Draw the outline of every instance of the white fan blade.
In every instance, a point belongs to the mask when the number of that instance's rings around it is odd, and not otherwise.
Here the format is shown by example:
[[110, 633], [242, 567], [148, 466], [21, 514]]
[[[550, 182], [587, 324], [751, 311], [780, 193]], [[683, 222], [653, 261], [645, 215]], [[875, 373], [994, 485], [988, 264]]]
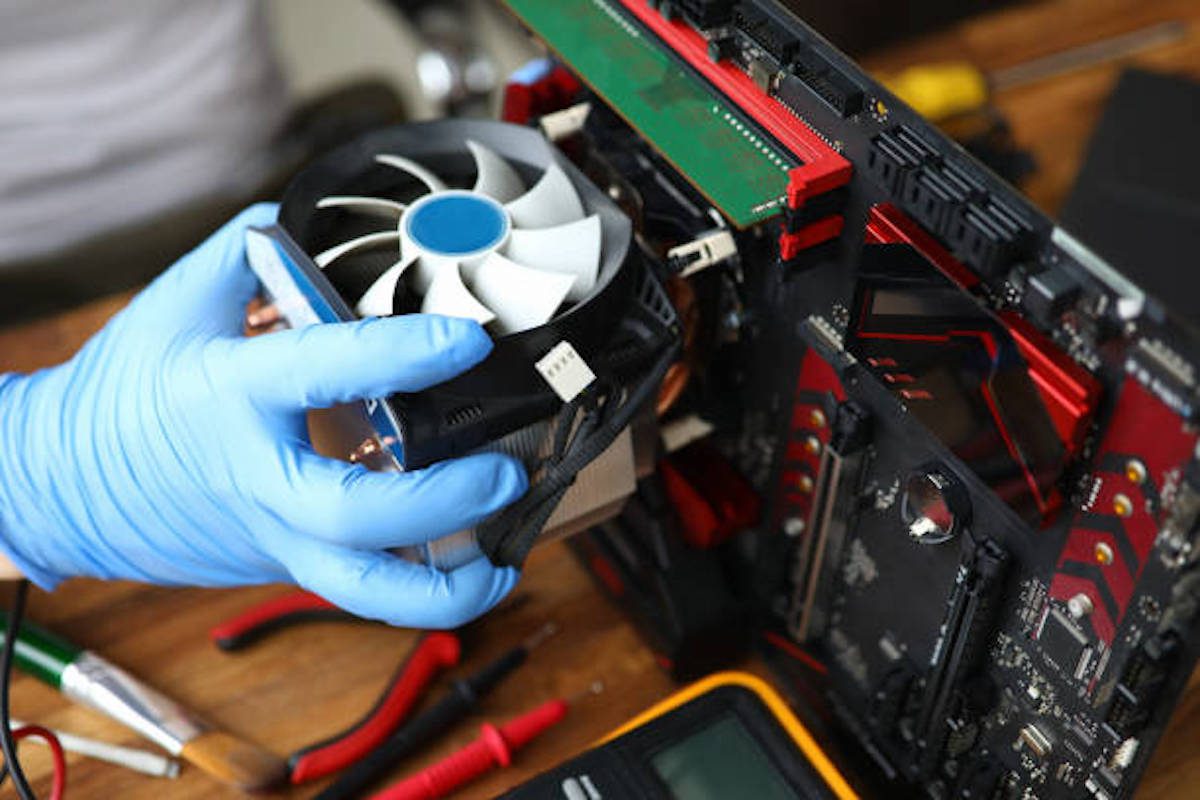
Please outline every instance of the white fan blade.
[[398, 281], [409, 266], [416, 260], [416, 255], [400, 260], [389, 268], [369, 287], [356, 304], [356, 311], [361, 316], [383, 316], [395, 313], [393, 304], [396, 287]]
[[336, 260], [352, 252], [380, 248], [388, 244], [399, 247], [400, 235], [398, 231], [393, 230], [368, 234], [347, 241], [326, 250], [316, 256], [314, 261], [318, 267], [324, 268]]
[[545, 228], [580, 219], [584, 215], [581, 201], [576, 190], [561, 167], [553, 162], [536, 184], [526, 193], [505, 205], [516, 228]]
[[513, 230], [503, 253], [510, 259], [520, 264], [540, 269], [572, 275], [575, 279], [567, 299], [575, 302], [586, 296], [596, 284], [600, 262], [602, 233], [599, 216], [593, 215], [583, 219], [550, 228], [531, 230]]
[[[430, 290], [431, 286], [441, 272], [446, 271], [451, 271], [458, 275], [461, 282], [462, 274], [459, 265], [454, 259], [420, 252], [420, 257], [412, 271], [410, 278], [413, 286], [419, 295], [426, 295]], [[419, 253], [419, 248], [413, 246]]]
[[447, 187], [445, 183], [432, 172], [422, 165], [410, 159], [400, 156], [389, 154], [380, 154], [375, 157], [376, 162], [401, 170], [413, 176], [426, 185], [431, 192], [445, 191]]
[[496, 253], [492, 253], [478, 266], [471, 288], [478, 299], [496, 313], [495, 326], [501, 334], [514, 333], [539, 326], [549, 321], [567, 296], [575, 279], [569, 274], [539, 270], [516, 263]]
[[526, 189], [523, 181], [508, 162], [490, 149], [472, 140], [467, 140], [466, 144], [473, 156], [476, 164], [477, 176], [473, 191], [484, 194], [502, 203], [507, 202], [522, 195]]
[[364, 196], [328, 196], [318, 200], [315, 206], [319, 209], [339, 208], [351, 211], [366, 213], [391, 219], [399, 219], [406, 207], [403, 203], [384, 198]]
[[475, 298], [464, 284], [456, 266], [452, 268], [444, 268], [438, 269], [423, 299], [421, 312], [431, 314], [473, 319], [483, 326], [495, 320], [495, 314]]
[[477, 255], [461, 259], [459, 262], [460, 273], [468, 287], [472, 286], [480, 266], [492, 253], [488, 252], [481, 255]]

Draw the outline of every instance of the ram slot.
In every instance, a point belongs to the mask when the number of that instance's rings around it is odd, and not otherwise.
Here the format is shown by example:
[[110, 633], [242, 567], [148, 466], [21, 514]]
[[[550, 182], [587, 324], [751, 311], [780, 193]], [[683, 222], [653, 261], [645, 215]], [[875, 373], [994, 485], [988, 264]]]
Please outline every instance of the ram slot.
[[1007, 554], [998, 544], [990, 539], [968, 548], [957, 572], [946, 615], [931, 657], [921, 704], [916, 716], [915, 739], [922, 751], [919, 758], [914, 760], [913, 767], [921, 776], [936, 767], [948, 731], [947, 724], [951, 715], [956, 694], [965, 682], [978, 668], [986, 651], [1000, 605]]

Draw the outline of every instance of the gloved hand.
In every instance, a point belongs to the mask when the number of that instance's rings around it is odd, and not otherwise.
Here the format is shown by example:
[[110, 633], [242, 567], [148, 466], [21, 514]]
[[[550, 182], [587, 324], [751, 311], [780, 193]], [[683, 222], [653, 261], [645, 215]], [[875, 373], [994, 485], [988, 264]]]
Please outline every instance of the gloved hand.
[[523, 494], [528, 482], [520, 464], [504, 455], [476, 455], [410, 473], [381, 473], [316, 455], [308, 439], [304, 410], [427, 387], [447, 379], [483, 360], [492, 346], [475, 321], [416, 315], [316, 326], [246, 339], [241, 335], [245, 308], [258, 286], [244, 255], [244, 230], [275, 221], [273, 204], [250, 207], [152, 283], [67, 363], [29, 375], [0, 375], [0, 547], [27, 576], [47, 590], [69, 575], [123, 578], [173, 585], [225, 586], [291, 580], [361, 616], [412, 626], [449, 628], [493, 607], [516, 583], [516, 571], [496, 568], [483, 558], [446, 573], [402, 560], [385, 549], [426, 541], [470, 526]]

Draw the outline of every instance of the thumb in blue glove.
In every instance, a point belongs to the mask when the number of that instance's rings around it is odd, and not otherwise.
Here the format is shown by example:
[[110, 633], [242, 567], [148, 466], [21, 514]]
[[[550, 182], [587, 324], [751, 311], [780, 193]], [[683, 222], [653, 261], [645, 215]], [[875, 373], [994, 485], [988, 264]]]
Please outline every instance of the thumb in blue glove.
[[516, 583], [517, 572], [479, 559], [447, 573], [404, 560], [387, 551], [469, 528], [524, 493], [528, 480], [518, 461], [496, 454], [470, 456], [409, 473], [378, 473], [316, 454], [308, 438], [304, 410], [428, 387], [471, 367], [490, 353], [491, 340], [474, 321], [415, 315], [314, 326], [247, 339], [241, 335], [245, 306], [258, 289], [243, 252], [245, 229], [274, 222], [276, 207], [263, 204], [248, 209], [152, 283], [65, 364], [29, 375], [0, 375], [0, 547], [29, 578], [48, 590], [67, 576], [126, 578], [171, 585], [225, 586], [290, 580], [361, 616], [411, 626], [452, 628], [493, 607]]

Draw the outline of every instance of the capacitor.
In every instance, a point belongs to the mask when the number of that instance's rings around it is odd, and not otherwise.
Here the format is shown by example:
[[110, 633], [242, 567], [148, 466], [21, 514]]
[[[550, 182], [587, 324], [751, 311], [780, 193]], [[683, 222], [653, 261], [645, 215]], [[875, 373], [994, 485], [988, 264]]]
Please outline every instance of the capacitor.
[[1081, 619], [1091, 614], [1094, 609], [1094, 604], [1091, 598], [1086, 594], [1081, 592], [1074, 595], [1067, 600], [1067, 609], [1071, 616], [1076, 619]]

